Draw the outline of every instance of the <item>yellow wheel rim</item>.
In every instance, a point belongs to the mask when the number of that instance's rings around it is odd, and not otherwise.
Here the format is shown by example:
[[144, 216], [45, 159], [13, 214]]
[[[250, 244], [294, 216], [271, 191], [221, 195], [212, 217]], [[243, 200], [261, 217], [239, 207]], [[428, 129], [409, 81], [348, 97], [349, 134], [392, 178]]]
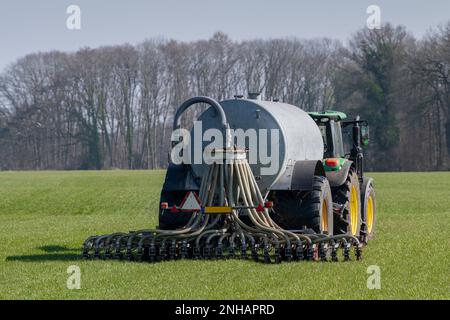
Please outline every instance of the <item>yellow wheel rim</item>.
[[366, 216], [367, 222], [366, 220], [367, 226], [367, 230], [369, 234], [372, 232], [374, 216], [374, 205], [372, 196], [369, 196], [367, 204], [367, 218]]
[[355, 186], [352, 186], [351, 190], [350, 199], [350, 214], [351, 234], [356, 237], [358, 222], [358, 194]]
[[327, 209], [328, 205], [326, 200], [324, 198], [322, 205], [321, 222], [322, 231], [324, 232], [327, 231], [328, 233], [328, 211]]

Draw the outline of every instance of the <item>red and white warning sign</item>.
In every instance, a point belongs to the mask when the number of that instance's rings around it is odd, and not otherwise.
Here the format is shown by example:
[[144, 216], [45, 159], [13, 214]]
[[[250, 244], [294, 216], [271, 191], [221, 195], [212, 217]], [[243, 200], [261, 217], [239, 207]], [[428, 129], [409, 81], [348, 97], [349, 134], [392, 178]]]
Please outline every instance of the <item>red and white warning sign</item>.
[[187, 193], [180, 206], [180, 209], [184, 211], [200, 211], [201, 209], [201, 204], [200, 200], [195, 192], [191, 191]]

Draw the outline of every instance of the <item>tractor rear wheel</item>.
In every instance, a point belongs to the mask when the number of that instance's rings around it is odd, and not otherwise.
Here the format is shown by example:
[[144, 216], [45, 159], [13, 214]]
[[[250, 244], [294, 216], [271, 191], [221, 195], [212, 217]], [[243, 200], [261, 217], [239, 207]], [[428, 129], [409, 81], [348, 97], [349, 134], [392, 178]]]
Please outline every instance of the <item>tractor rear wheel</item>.
[[316, 232], [331, 235], [333, 234], [333, 207], [331, 189], [328, 181], [325, 177], [319, 176], [314, 176], [313, 179], [312, 191], [305, 192], [287, 191], [278, 191], [274, 196], [274, 211], [273, 218], [275, 222], [285, 229], [291, 230], [298, 229], [305, 227], [312, 229]]
[[373, 185], [370, 181], [364, 190], [366, 191], [362, 195], [362, 219], [363, 221], [361, 229], [361, 233], [362, 241], [366, 243], [373, 238], [375, 232], [376, 218], [376, 203], [375, 190]]
[[351, 168], [344, 184], [338, 187], [334, 187], [332, 190], [333, 196], [333, 202], [337, 205], [339, 209], [334, 215], [334, 234], [344, 234], [346, 233], [354, 236], [359, 237], [361, 225], [361, 212], [360, 189], [359, 180], [357, 174], [353, 168]]

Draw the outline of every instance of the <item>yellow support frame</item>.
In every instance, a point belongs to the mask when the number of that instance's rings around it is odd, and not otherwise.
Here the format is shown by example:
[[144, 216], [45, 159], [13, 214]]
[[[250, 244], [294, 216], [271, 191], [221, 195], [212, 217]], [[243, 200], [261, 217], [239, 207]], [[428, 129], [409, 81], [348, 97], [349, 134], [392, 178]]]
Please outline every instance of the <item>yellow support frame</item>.
[[228, 214], [232, 213], [233, 208], [228, 206], [210, 206], [204, 208], [204, 213], [207, 214]]

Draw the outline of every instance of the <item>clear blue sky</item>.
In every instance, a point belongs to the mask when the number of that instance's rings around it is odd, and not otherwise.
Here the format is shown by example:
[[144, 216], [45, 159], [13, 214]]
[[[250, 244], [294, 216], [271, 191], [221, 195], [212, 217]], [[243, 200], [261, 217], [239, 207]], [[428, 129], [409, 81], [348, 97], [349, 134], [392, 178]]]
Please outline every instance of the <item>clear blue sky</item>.
[[[180, 40], [193, 40], [207, 38], [217, 31], [223, 31], [236, 40], [255, 38], [266, 38], [295, 36], [301, 38], [328, 37], [346, 40], [357, 29], [364, 26], [367, 18], [366, 9], [370, 4], [380, 5], [382, 22], [390, 22], [404, 25], [415, 35], [420, 37], [430, 28], [450, 20], [450, 0], [321, 0], [157, 0], [130, 0], [126, 1], [96, 0], [41, 0], [37, 1], [11, 0], [0, 0], [0, 70], [23, 55], [38, 51], [46, 51], [54, 49], [72, 51], [84, 46], [96, 47], [102, 45], [129, 43], [137, 43], [147, 38], [156, 37], [172, 38]], [[82, 29], [78, 31], [71, 31], [66, 28], [66, 8], [71, 4], [79, 5], [82, 12]]]

